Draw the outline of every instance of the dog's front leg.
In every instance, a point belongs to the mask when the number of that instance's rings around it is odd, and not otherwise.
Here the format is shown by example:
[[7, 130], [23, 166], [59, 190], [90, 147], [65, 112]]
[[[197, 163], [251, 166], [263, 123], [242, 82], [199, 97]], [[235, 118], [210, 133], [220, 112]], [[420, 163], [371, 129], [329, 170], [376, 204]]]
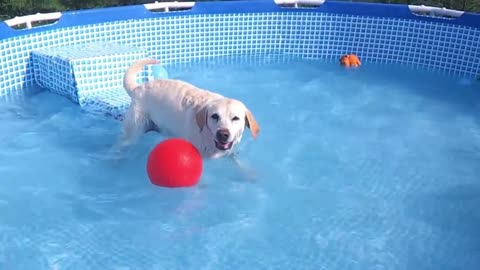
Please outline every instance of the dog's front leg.
[[236, 166], [240, 171], [244, 177], [245, 177], [249, 180], [256, 180], [257, 178], [257, 174], [255, 170], [249, 166], [245, 165], [239, 158], [237, 153], [231, 153], [233, 154], [229, 155], [230, 159], [234, 162]]

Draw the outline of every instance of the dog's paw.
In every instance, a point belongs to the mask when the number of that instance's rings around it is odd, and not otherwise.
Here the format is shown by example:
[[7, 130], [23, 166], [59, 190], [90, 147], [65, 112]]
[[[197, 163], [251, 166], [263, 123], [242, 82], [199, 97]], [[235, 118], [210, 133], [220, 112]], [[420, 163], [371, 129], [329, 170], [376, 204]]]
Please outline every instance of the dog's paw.
[[247, 165], [240, 161], [240, 160], [237, 155], [235, 155], [231, 157], [236, 166], [239, 170], [241, 174], [246, 180], [251, 181], [256, 181], [258, 178], [258, 174], [256, 170], [250, 166]]
[[242, 175], [244, 176], [246, 180], [251, 181], [257, 181], [258, 179], [258, 174], [256, 170], [250, 167], [244, 167], [242, 168], [241, 169]]

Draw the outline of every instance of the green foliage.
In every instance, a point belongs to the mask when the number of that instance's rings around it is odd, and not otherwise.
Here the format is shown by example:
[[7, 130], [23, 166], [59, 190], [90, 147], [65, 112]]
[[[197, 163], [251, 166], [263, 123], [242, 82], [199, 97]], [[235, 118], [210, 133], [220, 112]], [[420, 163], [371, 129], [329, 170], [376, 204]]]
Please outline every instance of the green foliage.
[[0, 16], [5, 17], [11, 17], [23, 15], [31, 14], [39, 12], [47, 12], [61, 10], [64, 8], [59, 2], [58, 0], [0, 0]]
[[437, 7], [443, 7], [451, 9], [467, 11], [472, 12], [476, 12], [476, 13], [480, 12], [480, 0], [344, 0], [342, 1], [357, 2], [363, 2], [382, 3], [393, 4], [416, 5], [421, 5]]
[[118, 0], [60, 0], [65, 7], [69, 10], [75, 10], [106, 7], [117, 6], [128, 5], [139, 4], [143, 3], [152, 2], [152, 1]]
[[366, 2], [375, 2], [386, 3], [399, 4], [418, 5], [422, 5], [438, 7], [443, 7], [451, 9], [468, 11], [473, 12], [480, 12], [480, 0], [359, 0], [355, 0], [355, 2], [365, 1]]
[[[4, 20], [12, 17], [33, 14], [39, 12], [52, 12], [68, 10], [75, 10], [95, 8], [150, 3], [156, 0], [0, 0], [0, 19]], [[463, 10], [473, 12], [480, 12], [480, 0], [346, 0], [344, 1], [365, 2], [387, 3], [396, 4], [412, 4], [433, 6], [451, 8], [449, 9]], [[164, 0], [162, 2], [168, 2]]]

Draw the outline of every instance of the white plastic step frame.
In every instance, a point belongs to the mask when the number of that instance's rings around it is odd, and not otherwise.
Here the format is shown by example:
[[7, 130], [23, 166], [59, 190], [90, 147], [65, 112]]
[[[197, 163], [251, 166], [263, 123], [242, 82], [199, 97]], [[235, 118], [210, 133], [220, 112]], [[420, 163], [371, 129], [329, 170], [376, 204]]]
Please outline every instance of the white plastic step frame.
[[[53, 21], [57, 20], [62, 16], [62, 12], [55, 12], [51, 13], [39, 13], [23, 16], [19, 16], [4, 21], [8, 26], [13, 27], [21, 25], [26, 25], [27, 30], [28, 29], [32, 28], [32, 23], [47, 21]], [[451, 9], [420, 5], [408, 5], [408, 7], [413, 14], [422, 16], [430, 16], [444, 18], [458, 18], [465, 12]], [[156, 2], [144, 4], [145, 8], [152, 11], [159, 11], [170, 12], [171, 9], [191, 9], [196, 3], [192, 1], [180, 2], [176, 1], [170, 2]], [[273, 0], [277, 5], [297, 8], [305, 6], [312, 7], [317, 7], [325, 3], [326, 0]]]

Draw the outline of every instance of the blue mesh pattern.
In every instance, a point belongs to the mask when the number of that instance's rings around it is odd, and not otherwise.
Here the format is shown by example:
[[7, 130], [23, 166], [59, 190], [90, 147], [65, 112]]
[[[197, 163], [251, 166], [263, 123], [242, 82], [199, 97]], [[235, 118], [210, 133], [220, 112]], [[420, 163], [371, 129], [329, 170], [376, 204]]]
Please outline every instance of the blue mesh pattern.
[[123, 74], [128, 67], [135, 61], [144, 58], [148, 56], [145, 50], [126, 45], [121, 45], [113, 43], [100, 42], [96, 43], [92, 43], [68, 46], [46, 48], [42, 50], [37, 50], [32, 52], [33, 68], [36, 83], [41, 86], [53, 92], [67, 97], [77, 103], [83, 104], [85, 98], [95, 93], [117, 88], [122, 89], [123, 81]]
[[122, 120], [125, 112], [130, 104], [130, 98], [127, 94], [123, 88], [118, 88], [114, 89], [106, 90], [85, 97], [82, 107], [91, 112], [93, 112], [107, 115], [119, 120]]
[[[125, 69], [134, 60], [148, 55], [159, 60], [165, 65], [174, 66], [188, 62], [230, 55], [247, 55], [281, 54], [288, 56], [337, 61], [343, 53], [356, 53], [364, 63], [384, 63], [401, 64], [429, 69], [454, 75], [473, 76], [480, 74], [480, 28], [449, 23], [437, 22], [418, 17], [414, 19], [365, 16], [298, 10], [294, 12], [276, 10], [271, 12], [247, 12], [187, 15], [180, 13], [174, 16], [154, 17], [63, 28], [0, 40], [0, 51], [4, 52], [0, 57], [0, 96], [31, 86], [38, 82], [61, 94], [75, 100], [74, 87], [85, 97], [113, 95], [105, 104], [115, 104], [124, 99], [125, 92], [118, 85]], [[73, 71], [77, 85], [72, 84], [72, 73], [59, 57], [47, 65], [35, 58], [48, 51], [56, 53], [81, 54], [79, 59], [67, 57], [71, 63], [75, 62]], [[99, 46], [92, 50], [85, 50], [103, 42], [114, 43], [113, 47]], [[67, 48], [67, 52], [55, 51], [60, 47]], [[74, 61], [86, 61], [81, 65]], [[59, 87], [48, 86], [53, 83]]]

